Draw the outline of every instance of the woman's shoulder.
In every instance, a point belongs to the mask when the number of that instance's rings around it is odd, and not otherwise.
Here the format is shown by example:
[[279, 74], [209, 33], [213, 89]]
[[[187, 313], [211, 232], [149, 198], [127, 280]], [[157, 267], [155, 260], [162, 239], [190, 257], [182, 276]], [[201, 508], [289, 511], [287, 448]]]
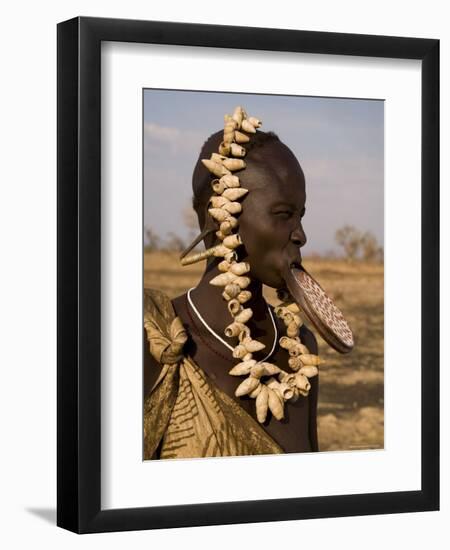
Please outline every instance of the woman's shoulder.
[[168, 295], [161, 291], [147, 288], [144, 291], [144, 325], [150, 347], [150, 351], [157, 361], [164, 359], [164, 362], [171, 362], [173, 358], [179, 356], [187, 339], [187, 335], [182, 321], [178, 316]]
[[184, 293], [180, 295], [173, 298], [172, 297], [171, 303], [173, 307], [175, 312], [180, 316], [179, 314], [184, 311], [184, 305], [185, 307], [187, 293]]
[[148, 287], [144, 289], [144, 310], [152, 312], [156, 308], [162, 312], [166, 309], [168, 309], [171, 304], [171, 301], [168, 295], [163, 291]]
[[171, 298], [165, 292], [152, 288], [144, 288], [144, 316], [146, 313], [155, 316], [162, 315], [167, 317], [167, 315], [174, 316], [178, 315], [178, 312], [183, 311], [183, 307], [185, 303], [187, 293], [184, 293], [178, 296]]
[[171, 299], [165, 292], [152, 288], [144, 288], [143, 302], [144, 318], [144, 325], [150, 324], [159, 328], [164, 332], [167, 327], [171, 325], [177, 315], [177, 314]]

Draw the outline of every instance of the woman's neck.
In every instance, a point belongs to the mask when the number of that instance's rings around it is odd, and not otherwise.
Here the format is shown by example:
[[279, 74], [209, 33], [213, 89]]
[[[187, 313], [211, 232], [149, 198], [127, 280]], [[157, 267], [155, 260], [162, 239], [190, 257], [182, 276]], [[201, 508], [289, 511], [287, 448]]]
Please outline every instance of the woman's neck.
[[[225, 328], [232, 322], [232, 318], [226, 306], [226, 303], [222, 295], [223, 287], [211, 286], [210, 281], [215, 277], [221, 273], [218, 269], [218, 260], [208, 264], [199, 283], [191, 292], [191, 298], [197, 308], [206, 322], [213, 330], [222, 335]], [[265, 319], [267, 315], [267, 304], [264, 298], [262, 290], [262, 284], [258, 281], [252, 280], [246, 290], [250, 291], [252, 296], [250, 300], [243, 305], [243, 307], [252, 309], [253, 313], [252, 318], [254, 322]]]

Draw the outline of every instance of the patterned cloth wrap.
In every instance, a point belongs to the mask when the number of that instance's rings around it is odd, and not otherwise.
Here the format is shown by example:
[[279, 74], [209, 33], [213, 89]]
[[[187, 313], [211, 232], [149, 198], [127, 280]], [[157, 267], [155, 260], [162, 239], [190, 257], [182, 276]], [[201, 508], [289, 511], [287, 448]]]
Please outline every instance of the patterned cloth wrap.
[[170, 300], [164, 293], [150, 289], [144, 289], [144, 324], [148, 339], [150, 352], [156, 361], [162, 365], [161, 373], [144, 402], [144, 459], [169, 458], [191, 458], [221, 456], [234, 456], [268, 454], [279, 454], [285, 452], [240, 405], [216, 386], [200, 367], [187, 355], [183, 354], [183, 347], [188, 337], [181, 321], [176, 315]]

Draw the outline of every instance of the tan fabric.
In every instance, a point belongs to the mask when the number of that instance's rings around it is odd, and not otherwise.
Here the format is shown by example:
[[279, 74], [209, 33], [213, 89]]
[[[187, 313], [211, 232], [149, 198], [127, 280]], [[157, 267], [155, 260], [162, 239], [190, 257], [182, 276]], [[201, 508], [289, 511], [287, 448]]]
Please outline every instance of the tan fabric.
[[188, 337], [180, 319], [176, 316], [169, 298], [161, 292], [150, 289], [144, 289], [144, 322], [151, 354], [162, 366], [162, 370], [144, 404], [144, 459], [156, 458], [155, 452], [161, 442], [160, 458], [189, 458], [219, 456], [231, 456], [284, 453], [283, 450], [243, 408], [215, 385], [190, 357], [183, 355], [183, 346]]

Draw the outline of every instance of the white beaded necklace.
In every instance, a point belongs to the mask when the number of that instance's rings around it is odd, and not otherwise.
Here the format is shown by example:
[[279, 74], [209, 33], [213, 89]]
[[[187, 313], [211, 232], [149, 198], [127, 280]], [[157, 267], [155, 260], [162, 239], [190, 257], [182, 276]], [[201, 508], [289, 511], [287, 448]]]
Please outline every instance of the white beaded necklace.
[[[216, 333], [207, 323], [203, 318], [193, 303], [191, 296], [191, 292], [196, 287], [191, 287], [187, 292], [187, 298], [190, 305], [195, 314], [205, 327], [212, 335], [229, 349], [233, 352], [234, 347], [229, 344]], [[258, 362], [259, 363], [265, 362], [271, 357], [275, 350], [278, 340], [278, 333], [277, 326], [270, 308], [268, 304], [266, 303], [273, 326], [274, 330], [274, 341], [271, 349], [268, 355]]]

